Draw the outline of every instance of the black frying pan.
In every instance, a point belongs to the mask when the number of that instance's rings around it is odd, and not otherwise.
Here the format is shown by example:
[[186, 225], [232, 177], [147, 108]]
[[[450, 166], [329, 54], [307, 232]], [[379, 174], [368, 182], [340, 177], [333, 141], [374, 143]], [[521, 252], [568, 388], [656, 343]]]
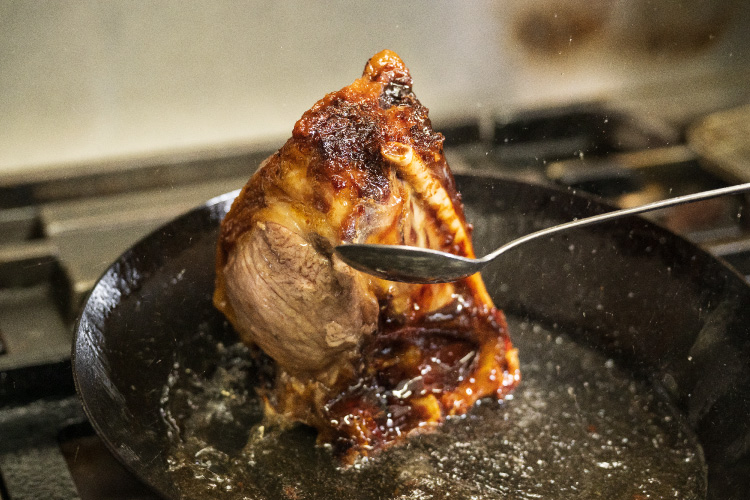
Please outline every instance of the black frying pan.
[[[497, 304], [516, 317], [528, 318], [555, 331], [563, 331], [577, 343], [593, 349], [631, 371], [638, 380], [648, 379], [656, 391], [667, 395], [678, 409], [678, 418], [693, 430], [705, 454], [708, 498], [745, 498], [750, 489], [750, 288], [739, 275], [694, 245], [638, 217], [571, 232], [548, 241], [532, 242], [512, 252], [482, 274]], [[91, 423], [116, 456], [156, 491], [168, 498], [188, 497], [191, 485], [205, 479], [175, 474], [173, 449], [177, 430], [173, 414], [165, 414], [165, 400], [175, 396], [172, 381], [177, 365], [193, 374], [209, 374], [233, 352], [215, 348], [236, 342], [235, 334], [211, 305], [214, 273], [214, 252], [219, 224], [236, 192], [211, 201], [154, 232], [120, 257], [98, 281], [86, 303], [76, 329], [73, 362], [76, 385]], [[457, 176], [479, 255], [517, 236], [553, 224], [610, 210], [606, 205], [575, 193], [489, 176]], [[270, 483], [285, 475], [289, 481], [275, 489], [281, 498], [309, 498], [293, 476], [316, 464], [326, 452], [318, 450], [278, 461], [278, 468], [265, 475]], [[219, 454], [240, 450], [257, 418], [257, 402], [248, 401], [243, 407], [251, 408], [231, 422], [217, 422], [217, 441], [225, 444]], [[368, 485], [378, 489], [379, 466], [383, 471], [381, 498], [392, 484], [387, 464], [365, 466]], [[314, 437], [303, 431], [290, 439], [313, 449]], [[263, 468], [261, 459], [245, 464], [249, 468]], [[522, 365], [535, 363], [521, 352]], [[254, 369], [247, 369], [244, 376], [252, 380]], [[323, 482], [316, 491], [326, 490]]]

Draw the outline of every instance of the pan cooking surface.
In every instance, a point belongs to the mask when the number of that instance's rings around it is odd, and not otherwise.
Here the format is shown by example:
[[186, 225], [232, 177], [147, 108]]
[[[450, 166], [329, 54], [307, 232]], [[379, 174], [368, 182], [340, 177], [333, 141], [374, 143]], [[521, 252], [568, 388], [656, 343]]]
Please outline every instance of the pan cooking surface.
[[[512, 338], [521, 351], [522, 383], [510, 401], [482, 403], [463, 419], [450, 420], [439, 432], [418, 436], [357, 468], [340, 470], [326, 449], [315, 447], [315, 433], [301, 426], [285, 429], [264, 421], [252, 388], [256, 373], [247, 351], [211, 304], [218, 225], [232, 202], [233, 192], [169, 223], [133, 247], [114, 263], [94, 287], [77, 326], [73, 362], [76, 385], [89, 419], [108, 447], [125, 465], [166, 498], [571, 498], [678, 498], [745, 499], [750, 483], [750, 363], [750, 287], [737, 275], [697, 247], [641, 219], [628, 219], [526, 245], [482, 273], [495, 302], [510, 314]], [[458, 176], [479, 253], [540, 227], [605, 211], [608, 207], [574, 193], [485, 176]]]
[[286, 428], [262, 420], [262, 408], [251, 387], [256, 372], [246, 346], [221, 342], [207, 322], [176, 351], [173, 368], [163, 392], [161, 412], [170, 433], [168, 457], [169, 472], [185, 498], [265, 498], [313, 499], [322, 498], [400, 499], [426, 498], [602, 498], [632, 500], [643, 498], [703, 499], [706, 486], [705, 467], [697, 440], [672, 406], [647, 381], [637, 380], [601, 354], [573, 342], [567, 335], [510, 317], [510, 327], [522, 355], [523, 379], [512, 398], [501, 403], [484, 400], [466, 416], [449, 420], [438, 432], [414, 437], [403, 446], [390, 449], [375, 458], [344, 471], [328, 451], [315, 445], [315, 431], [301, 426]]

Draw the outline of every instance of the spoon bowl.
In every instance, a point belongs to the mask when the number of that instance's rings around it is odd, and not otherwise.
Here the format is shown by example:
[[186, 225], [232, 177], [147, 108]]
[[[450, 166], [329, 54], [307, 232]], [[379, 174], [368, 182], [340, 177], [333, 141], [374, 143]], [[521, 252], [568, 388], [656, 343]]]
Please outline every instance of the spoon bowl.
[[570, 229], [582, 227], [633, 215], [674, 206], [743, 192], [750, 191], [750, 183], [736, 185], [663, 200], [640, 206], [613, 211], [568, 222], [537, 231], [508, 242], [482, 258], [473, 259], [437, 250], [409, 246], [368, 244], [344, 244], [336, 247], [335, 252], [349, 265], [358, 270], [386, 280], [413, 283], [436, 283], [451, 282], [473, 275], [504, 253], [528, 241]]
[[399, 245], [351, 244], [337, 246], [336, 252], [347, 264], [358, 270], [387, 280], [417, 283], [440, 283], [454, 281], [469, 276], [478, 272], [490, 261], [487, 257], [480, 259], [473, 259], [436, 250]]

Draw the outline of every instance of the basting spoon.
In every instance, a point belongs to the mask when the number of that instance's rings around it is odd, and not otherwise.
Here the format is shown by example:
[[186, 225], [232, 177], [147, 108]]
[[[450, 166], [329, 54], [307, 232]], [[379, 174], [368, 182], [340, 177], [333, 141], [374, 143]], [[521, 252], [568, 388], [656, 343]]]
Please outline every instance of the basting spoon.
[[737, 185], [676, 197], [626, 209], [617, 210], [560, 224], [522, 236], [503, 245], [481, 258], [473, 259], [436, 250], [400, 245], [354, 244], [344, 244], [336, 247], [335, 252], [350, 266], [363, 272], [391, 281], [418, 283], [437, 283], [450, 282], [473, 275], [507, 251], [531, 240], [567, 230], [587, 226], [628, 216], [674, 206], [743, 192], [750, 191], [750, 182]]

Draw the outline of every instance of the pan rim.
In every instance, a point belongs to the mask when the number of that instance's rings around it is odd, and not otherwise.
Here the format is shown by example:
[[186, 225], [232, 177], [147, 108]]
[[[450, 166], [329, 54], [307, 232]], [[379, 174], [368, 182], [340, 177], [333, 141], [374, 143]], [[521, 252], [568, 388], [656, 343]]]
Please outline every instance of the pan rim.
[[[115, 260], [101, 275], [85, 300], [84, 305], [74, 327], [74, 335], [71, 356], [71, 364], [76, 392], [85, 414], [91, 425], [110, 451], [121, 464], [151, 489], [164, 497], [171, 498], [175, 493], [163, 489], [124, 458], [118, 447], [107, 438], [103, 427], [90, 407], [91, 401], [87, 400], [85, 385], [82, 374], [83, 354], [79, 352], [80, 344], [83, 340], [86, 315], [91, 313], [92, 305], [91, 300], [96, 290], [108, 276], [116, 272], [117, 266], [122, 264], [126, 258], [176, 224], [195, 218], [207, 216], [217, 224], [222, 217], [216, 218], [223, 206], [224, 212], [239, 193], [240, 188], [212, 198], [161, 226], [139, 240]], [[550, 192], [563, 194], [594, 203], [598, 209], [615, 209], [612, 205], [604, 200], [591, 194], [568, 188], [518, 180], [502, 173], [477, 170], [470, 173], [455, 173], [458, 186], [473, 179], [483, 181], [496, 181], [517, 186], [525, 186]], [[701, 255], [701, 259], [713, 260], [722, 267], [724, 271], [744, 287], [750, 297], [750, 285], [741, 274], [719, 257], [714, 256], [702, 248], [683, 237], [675, 234], [656, 223], [638, 216], [633, 216], [657, 228], [693, 251]]]

